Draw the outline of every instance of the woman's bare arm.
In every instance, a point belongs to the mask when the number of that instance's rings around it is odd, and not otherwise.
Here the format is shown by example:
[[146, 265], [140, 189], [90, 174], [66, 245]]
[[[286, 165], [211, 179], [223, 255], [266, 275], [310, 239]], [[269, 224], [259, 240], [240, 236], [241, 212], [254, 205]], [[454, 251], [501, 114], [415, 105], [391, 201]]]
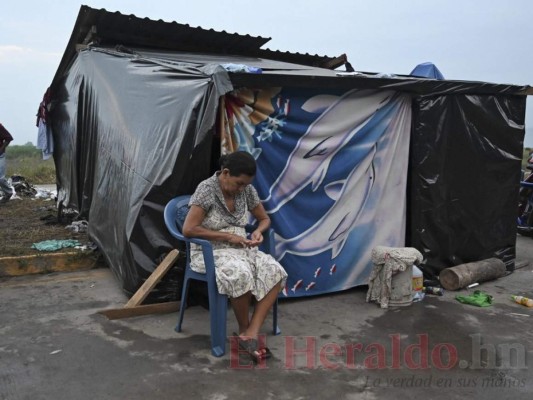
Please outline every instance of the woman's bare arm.
[[252, 233], [251, 237], [254, 245], [260, 245], [263, 241], [263, 237], [262, 233], [266, 231], [270, 227], [271, 223], [270, 219], [263, 206], [260, 202], [251, 212], [257, 221], [258, 225], [256, 229]]

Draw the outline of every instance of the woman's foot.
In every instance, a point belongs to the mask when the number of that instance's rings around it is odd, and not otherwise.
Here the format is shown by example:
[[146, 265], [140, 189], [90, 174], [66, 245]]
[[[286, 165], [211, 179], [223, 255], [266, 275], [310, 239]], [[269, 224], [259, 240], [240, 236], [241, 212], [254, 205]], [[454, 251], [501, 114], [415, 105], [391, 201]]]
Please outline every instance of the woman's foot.
[[248, 353], [254, 362], [258, 362], [262, 360], [270, 358], [272, 355], [271, 351], [266, 347], [260, 345], [258, 339], [247, 335], [233, 333], [237, 337], [239, 348], [240, 348]]

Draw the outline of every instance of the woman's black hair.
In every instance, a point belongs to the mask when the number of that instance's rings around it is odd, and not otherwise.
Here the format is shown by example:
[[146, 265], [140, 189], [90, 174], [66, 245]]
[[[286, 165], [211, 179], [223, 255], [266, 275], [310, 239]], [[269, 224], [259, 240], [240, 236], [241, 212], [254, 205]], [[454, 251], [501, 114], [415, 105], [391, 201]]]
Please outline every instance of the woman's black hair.
[[243, 151], [238, 151], [221, 156], [219, 162], [222, 169], [227, 168], [229, 171], [231, 176], [239, 176], [243, 174], [249, 176], [255, 176], [256, 172], [256, 164], [255, 160], [251, 154], [247, 152]]

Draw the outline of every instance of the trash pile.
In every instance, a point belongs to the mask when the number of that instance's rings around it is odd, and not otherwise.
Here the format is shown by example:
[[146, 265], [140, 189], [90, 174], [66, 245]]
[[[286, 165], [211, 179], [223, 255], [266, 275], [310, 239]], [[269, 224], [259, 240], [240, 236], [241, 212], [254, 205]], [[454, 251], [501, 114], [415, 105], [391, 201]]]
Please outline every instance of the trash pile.
[[[9, 182], [13, 187], [15, 191], [15, 195], [9, 200], [23, 200], [27, 198], [32, 200], [39, 199], [46, 201], [55, 201], [48, 206], [41, 206], [33, 209], [41, 214], [44, 212], [46, 215], [37, 217], [45, 225], [50, 225], [65, 226], [65, 231], [70, 231], [69, 234], [65, 235], [68, 239], [53, 237], [49, 239], [32, 243], [31, 248], [44, 252], [56, 251], [65, 248], [71, 247], [86, 252], [92, 252], [97, 250], [97, 246], [92, 242], [86, 240], [86, 236], [79, 235], [88, 233], [89, 222], [85, 220], [78, 220], [79, 214], [77, 210], [70, 208], [58, 208], [56, 204], [57, 198], [57, 190], [48, 189], [52, 185], [41, 185], [41, 187], [31, 184], [25, 177], [18, 175], [14, 175], [9, 178]], [[57, 236], [57, 234], [50, 234], [50, 236]]]
[[67, 229], [74, 233], [83, 233], [87, 232], [88, 228], [88, 222], [85, 220], [82, 220], [78, 221], [74, 221], [69, 225], [64, 228]]
[[30, 184], [23, 176], [15, 175], [10, 177], [10, 182], [13, 187], [15, 191], [16, 195], [27, 197], [33, 197], [37, 194], [37, 190], [35, 189], [34, 185]]
[[23, 198], [41, 198], [47, 200], [57, 200], [57, 191], [39, 188], [27, 181], [25, 177], [18, 175], [12, 175], [8, 180], [8, 182], [13, 188], [15, 192], [11, 199], [12, 200], [20, 200]]
[[[422, 255], [417, 249], [408, 247], [396, 248], [377, 246], [372, 251], [372, 261], [374, 266], [369, 279], [369, 286], [366, 298], [366, 302], [376, 302], [383, 308], [402, 306], [408, 306], [415, 302], [423, 300], [426, 295], [444, 296], [445, 291], [457, 291], [463, 289], [471, 289], [484, 282], [504, 277], [510, 274], [502, 260], [494, 258], [459, 265], [443, 269], [438, 276], [432, 279], [424, 279], [424, 261]], [[494, 303], [493, 295], [478, 289], [473, 292], [455, 295], [455, 299], [463, 304], [479, 307], [489, 307]], [[521, 295], [510, 295], [509, 299], [518, 304], [528, 307], [533, 307], [533, 300]], [[530, 263], [515, 268], [522, 268]]]

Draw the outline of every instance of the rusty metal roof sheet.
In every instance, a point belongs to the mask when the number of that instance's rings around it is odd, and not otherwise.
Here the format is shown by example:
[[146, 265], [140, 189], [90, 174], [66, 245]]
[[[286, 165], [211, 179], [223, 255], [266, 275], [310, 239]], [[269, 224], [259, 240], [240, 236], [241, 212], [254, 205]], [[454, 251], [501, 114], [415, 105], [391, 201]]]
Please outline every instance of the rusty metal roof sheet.
[[195, 27], [175, 22], [167, 22], [136, 17], [135, 15], [125, 15], [118, 12], [109, 12], [104, 9], [93, 9], [87, 6], [82, 6], [79, 13], [73, 33], [77, 43], [83, 43], [96, 42], [101, 45], [113, 45], [118, 44], [126, 46], [145, 47], [172, 50], [207, 52], [222, 52], [226, 53], [255, 51], [270, 40], [270, 38], [257, 37]]
[[74, 28], [54, 80], [61, 76], [73, 59], [79, 45], [96, 44], [103, 46], [114, 46], [137, 47], [203, 53], [252, 56], [323, 68], [334, 69], [346, 63], [346, 55], [335, 57], [277, 51], [268, 49], [261, 49], [271, 38], [216, 31], [174, 22], [157, 21], [146, 18], [140, 18], [134, 15], [126, 15], [119, 12], [110, 12], [104, 9], [94, 9], [82, 4]]

